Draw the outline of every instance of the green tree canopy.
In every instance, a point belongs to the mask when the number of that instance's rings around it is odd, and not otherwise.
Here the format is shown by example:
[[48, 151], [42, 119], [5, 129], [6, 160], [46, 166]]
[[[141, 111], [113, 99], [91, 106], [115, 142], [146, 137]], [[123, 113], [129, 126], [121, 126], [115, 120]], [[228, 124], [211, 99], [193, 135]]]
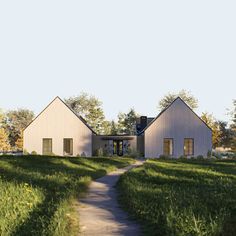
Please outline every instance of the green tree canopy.
[[231, 129], [229, 128], [227, 128], [227, 122], [222, 121], [218, 121], [219, 128], [220, 132], [220, 140], [219, 145], [225, 148], [227, 148], [231, 147], [231, 145], [233, 137], [233, 133]]
[[2, 124], [2, 123], [4, 119], [4, 114], [2, 110], [0, 108], [0, 128]]
[[139, 116], [133, 108], [132, 107], [128, 113], [119, 113], [118, 116], [118, 133], [121, 134], [125, 134], [132, 135], [136, 134], [136, 121]]
[[117, 124], [114, 120], [110, 121], [106, 121], [108, 120], [104, 121], [102, 126], [102, 130], [101, 134], [108, 135], [117, 135], [118, 133], [118, 126]]
[[212, 129], [212, 143], [214, 148], [220, 146], [221, 138], [221, 132], [219, 124], [213, 116], [213, 115], [206, 112], [204, 114], [203, 112], [201, 117], [204, 122]]
[[65, 99], [66, 104], [74, 110], [74, 112], [84, 118], [90, 127], [94, 129], [95, 132], [99, 133], [103, 133], [103, 129], [104, 129], [103, 125], [105, 120], [104, 112], [102, 108], [102, 102], [94, 96], [90, 95], [86, 93], [82, 93], [81, 95], [73, 97], [69, 97], [68, 99]]
[[117, 135], [118, 133], [118, 127], [117, 123], [113, 120], [111, 122], [111, 126], [110, 135]]
[[233, 109], [231, 113], [232, 117], [232, 123], [230, 127], [232, 131], [233, 135], [231, 144], [231, 148], [235, 153], [236, 151], [236, 100], [234, 100], [233, 103]]
[[189, 92], [185, 90], [181, 90], [180, 92], [176, 93], [169, 93], [162, 98], [159, 103], [159, 109], [162, 110], [169, 106], [177, 97], [179, 97], [189, 105], [192, 109], [196, 109], [198, 106], [198, 100]]
[[34, 116], [34, 115], [33, 111], [26, 109], [18, 109], [16, 110], [11, 110], [7, 112], [3, 122], [3, 125], [9, 137], [9, 141], [11, 146], [14, 147], [16, 142], [20, 136], [23, 129], [33, 120]]
[[0, 151], [9, 151], [10, 149], [9, 141], [8, 140], [8, 136], [4, 128], [0, 128]]

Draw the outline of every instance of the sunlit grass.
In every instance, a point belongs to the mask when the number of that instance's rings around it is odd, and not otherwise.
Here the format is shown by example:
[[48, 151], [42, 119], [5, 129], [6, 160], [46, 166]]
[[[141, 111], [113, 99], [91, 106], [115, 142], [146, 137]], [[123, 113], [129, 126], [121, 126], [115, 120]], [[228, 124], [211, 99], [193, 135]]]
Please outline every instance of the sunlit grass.
[[148, 235], [235, 235], [236, 229], [236, 161], [210, 161], [184, 160], [174, 161], [149, 160], [141, 167], [135, 169], [124, 175], [119, 182], [120, 198], [121, 204], [135, 217], [141, 221], [144, 227], [144, 233]]
[[0, 235], [8, 236], [9, 235], [70, 235], [77, 234], [78, 230], [78, 217], [75, 211], [76, 198], [80, 194], [85, 192], [87, 186], [92, 179], [100, 177], [104, 175], [108, 172], [127, 165], [133, 161], [127, 158], [72, 158], [50, 157], [33, 156], [17, 157], [8, 156], [6, 157], [0, 157]]

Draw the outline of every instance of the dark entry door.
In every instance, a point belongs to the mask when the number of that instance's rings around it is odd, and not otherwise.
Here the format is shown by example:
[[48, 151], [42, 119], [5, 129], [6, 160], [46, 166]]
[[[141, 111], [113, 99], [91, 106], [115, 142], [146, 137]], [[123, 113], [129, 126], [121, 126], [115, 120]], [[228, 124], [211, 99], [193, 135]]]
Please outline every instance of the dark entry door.
[[114, 155], [123, 156], [123, 141], [121, 140], [117, 141], [119, 140], [114, 140], [113, 143], [113, 153]]

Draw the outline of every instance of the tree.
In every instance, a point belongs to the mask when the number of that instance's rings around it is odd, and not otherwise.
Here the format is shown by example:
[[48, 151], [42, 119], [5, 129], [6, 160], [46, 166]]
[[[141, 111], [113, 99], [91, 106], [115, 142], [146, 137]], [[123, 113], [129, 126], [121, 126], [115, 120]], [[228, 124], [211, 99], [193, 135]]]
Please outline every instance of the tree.
[[162, 98], [159, 103], [159, 109], [162, 110], [169, 106], [177, 97], [179, 97], [189, 105], [192, 109], [196, 109], [198, 106], [198, 100], [189, 92], [185, 90], [181, 90], [180, 92], [176, 93], [169, 93]]
[[214, 148], [218, 146], [220, 146], [221, 136], [221, 132], [220, 127], [218, 123], [214, 117], [213, 116], [213, 115], [206, 112], [204, 114], [203, 112], [201, 117], [204, 122], [212, 129], [212, 143]]
[[100, 133], [104, 135], [109, 135], [111, 130], [111, 122], [106, 120], [104, 121], [103, 121], [102, 125], [102, 129]]
[[139, 116], [133, 108], [127, 113], [119, 113], [118, 116], [118, 133], [121, 134], [133, 135], [136, 134], [136, 121]]
[[218, 121], [219, 128], [220, 132], [220, 140], [219, 145], [225, 148], [227, 148], [231, 147], [232, 140], [233, 136], [232, 130], [229, 128], [227, 128], [227, 122], [222, 121]]
[[102, 102], [100, 101], [95, 97], [86, 93], [82, 93], [81, 95], [75, 97], [71, 97], [67, 99], [65, 99], [66, 104], [77, 114], [84, 118], [88, 124], [89, 126], [93, 128], [95, 132], [99, 133], [103, 133], [102, 132], [103, 127], [102, 126], [105, 119], [104, 112], [102, 108]]
[[15, 145], [17, 149], [17, 150], [22, 151], [23, 151], [23, 131], [21, 131], [19, 136], [15, 144]]
[[111, 126], [110, 135], [117, 135], [118, 133], [118, 128], [116, 123], [113, 119], [111, 122]]
[[234, 100], [233, 103], [234, 108], [233, 109], [231, 113], [232, 119], [232, 125], [231, 123], [230, 127], [232, 131], [232, 137], [231, 148], [235, 153], [236, 151], [236, 100]]
[[8, 136], [4, 128], [0, 128], [0, 151], [5, 151], [3, 152], [8, 151], [10, 150], [10, 146], [8, 140]]
[[4, 119], [4, 115], [1, 109], [0, 110], [0, 127], [1, 127], [3, 119]]
[[9, 142], [12, 147], [14, 147], [16, 142], [20, 136], [23, 129], [33, 120], [34, 116], [34, 112], [27, 109], [18, 109], [16, 110], [12, 110], [7, 112], [6, 116], [3, 122], [3, 125], [5, 129], [8, 134], [9, 138]]

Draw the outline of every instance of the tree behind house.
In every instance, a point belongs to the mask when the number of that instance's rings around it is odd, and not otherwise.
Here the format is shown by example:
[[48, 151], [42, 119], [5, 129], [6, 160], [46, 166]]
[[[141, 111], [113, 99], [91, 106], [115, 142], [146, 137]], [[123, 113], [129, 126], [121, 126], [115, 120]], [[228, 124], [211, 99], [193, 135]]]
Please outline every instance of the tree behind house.
[[218, 123], [214, 117], [213, 116], [213, 115], [206, 112], [204, 114], [203, 112], [201, 117], [204, 122], [212, 129], [212, 140], [213, 148], [220, 146], [221, 136], [221, 132], [220, 127]]
[[5, 117], [3, 121], [3, 128], [5, 128], [7, 135], [8, 133], [9, 138], [9, 142], [11, 146], [11, 147], [15, 147], [16, 142], [19, 138], [24, 128], [32, 121], [34, 117], [34, 113], [31, 111], [27, 109], [19, 109], [15, 110], [11, 110], [7, 112]]
[[227, 122], [222, 121], [218, 121], [219, 129], [220, 131], [220, 135], [219, 146], [226, 148], [230, 148], [232, 143], [233, 137], [233, 133], [231, 129], [229, 128], [227, 128]]
[[16, 142], [15, 141], [15, 146], [18, 152], [19, 151], [23, 151], [23, 131], [21, 131], [19, 136]]
[[[73, 97], [69, 97], [68, 99], [65, 99], [66, 104], [77, 114], [84, 118], [88, 124], [94, 131], [98, 133], [102, 133], [103, 131], [103, 126], [105, 119], [104, 112], [102, 108], [102, 102], [94, 96], [90, 95], [86, 93], [82, 93], [81, 95]], [[107, 125], [107, 124], [108, 123], [104, 124]]]
[[101, 134], [104, 135], [117, 135], [118, 133], [118, 126], [117, 124], [114, 120], [110, 121], [106, 121], [108, 120], [104, 121], [102, 126], [102, 130]]
[[8, 136], [4, 128], [0, 128], [0, 151], [3, 152], [1, 151], [5, 152], [10, 150], [10, 145], [8, 140]]
[[110, 134], [113, 135], [117, 135], [118, 133], [118, 127], [117, 123], [113, 120], [111, 122], [111, 129]]
[[236, 100], [233, 101], [233, 107], [234, 105], [232, 112], [231, 111], [232, 119], [232, 123], [230, 127], [232, 131], [233, 135], [231, 144], [231, 148], [235, 153], [236, 151]]
[[162, 110], [166, 108], [178, 97], [179, 97], [185, 102], [193, 109], [196, 109], [198, 106], [198, 100], [189, 92], [185, 90], [181, 90], [180, 92], [176, 93], [169, 93], [162, 98], [159, 103], [159, 109]]
[[119, 113], [118, 116], [118, 133], [120, 134], [135, 135], [136, 133], [136, 121], [139, 116], [133, 108], [127, 113]]

